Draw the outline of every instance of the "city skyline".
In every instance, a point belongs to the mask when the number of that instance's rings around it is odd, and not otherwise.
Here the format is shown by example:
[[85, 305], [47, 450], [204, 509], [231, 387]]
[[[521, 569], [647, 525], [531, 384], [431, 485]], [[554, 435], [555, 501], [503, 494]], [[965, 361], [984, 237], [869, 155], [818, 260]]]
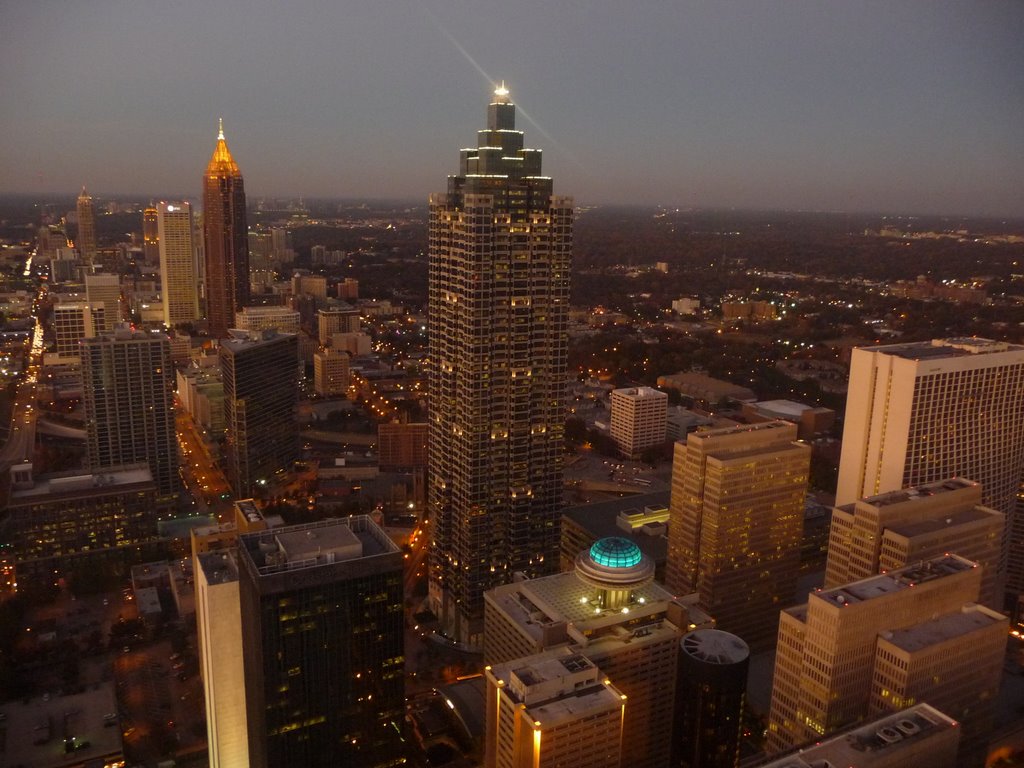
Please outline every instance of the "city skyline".
[[[204, 156], [217, 118], [223, 116], [255, 195], [423, 199], [432, 189], [449, 136], [473, 118], [466, 92], [482, 92], [504, 77], [518, 103], [541, 123], [529, 127], [553, 172], [583, 205], [608, 203], [1013, 216], [1024, 214], [1024, 193], [1017, 182], [1024, 170], [1024, 141], [1014, 129], [1024, 117], [1024, 54], [1016, 43], [1024, 29], [1024, 8], [1008, 2], [987, 4], [983, 13], [956, 2], [829, 8], [802, 2], [779, 7], [598, 8], [584, 15], [567, 8], [545, 8], [542, 26], [533, 7], [458, 9], [425, 2], [391, 7], [340, 8], [310, 0], [295, 10], [124, 6], [106, 1], [88, 12], [48, 3], [0, 9], [7, 35], [0, 50], [0, 95], [13, 106], [0, 119], [7, 141], [0, 153], [5, 192], [51, 193], [88, 188], [102, 194], [151, 194], [196, 197], [196, 168], [184, 159]], [[295, 39], [303, 39], [301, 57], [286, 54]], [[234, 34], [243, 19], [247, 37]], [[609, 48], [630, 54], [608, 58]]]

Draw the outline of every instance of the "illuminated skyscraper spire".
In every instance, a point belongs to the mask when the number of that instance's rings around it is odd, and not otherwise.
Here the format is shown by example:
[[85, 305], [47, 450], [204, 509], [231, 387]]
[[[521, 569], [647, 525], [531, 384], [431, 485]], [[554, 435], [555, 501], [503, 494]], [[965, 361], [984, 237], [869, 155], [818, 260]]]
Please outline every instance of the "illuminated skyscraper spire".
[[210, 336], [223, 339], [234, 322], [235, 312], [249, 302], [249, 274], [245, 195], [242, 175], [227, 146], [221, 119], [216, 145], [204, 177], [204, 238], [206, 273], [206, 307]]

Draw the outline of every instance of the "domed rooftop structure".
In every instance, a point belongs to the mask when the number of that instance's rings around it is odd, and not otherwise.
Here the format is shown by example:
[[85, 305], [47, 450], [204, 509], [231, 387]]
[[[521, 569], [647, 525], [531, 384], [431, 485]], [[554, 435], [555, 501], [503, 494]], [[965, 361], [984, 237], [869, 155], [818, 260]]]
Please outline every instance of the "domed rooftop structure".
[[655, 568], [653, 560], [644, 554], [634, 542], [622, 537], [607, 537], [599, 540], [577, 556], [575, 573], [578, 578], [586, 584], [600, 590], [602, 603], [608, 608], [618, 607], [628, 602], [630, 592], [653, 581]]

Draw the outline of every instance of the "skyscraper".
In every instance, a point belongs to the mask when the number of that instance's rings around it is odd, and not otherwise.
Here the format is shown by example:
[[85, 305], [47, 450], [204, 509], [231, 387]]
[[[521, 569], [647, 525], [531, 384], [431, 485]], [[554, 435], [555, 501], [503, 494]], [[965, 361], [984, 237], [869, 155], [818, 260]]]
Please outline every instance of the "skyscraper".
[[523, 147], [523, 133], [515, 129], [515, 108], [504, 86], [497, 89], [488, 107], [488, 128], [478, 132], [478, 147], [461, 150], [459, 174], [448, 177], [448, 193], [431, 195], [429, 221], [430, 478], [429, 505], [433, 535], [430, 558], [430, 601], [445, 631], [465, 642], [480, 643], [483, 626], [483, 592], [521, 572], [535, 576], [558, 570], [558, 514], [561, 498], [569, 279], [572, 245], [572, 199], [552, 196], [552, 179], [541, 175], [541, 151]]
[[120, 279], [117, 274], [103, 273], [87, 273], [84, 278], [87, 301], [93, 313], [97, 333], [104, 332], [111, 330], [121, 321], [121, 296]]
[[1008, 618], [976, 603], [981, 582], [981, 570], [968, 560], [950, 554], [905, 568], [810, 594], [806, 604], [782, 611], [773, 682], [767, 748], [771, 754], [812, 742], [874, 714], [901, 709], [923, 701], [960, 720], [963, 730], [957, 766], [982, 766], [1002, 670], [1008, 624]]
[[77, 245], [81, 259], [88, 265], [92, 265], [95, 259], [97, 251], [97, 245], [95, 225], [95, 217], [92, 198], [87, 192], [84, 185], [77, 201], [77, 212], [78, 224]]
[[159, 260], [159, 248], [158, 221], [157, 219], [158, 211], [152, 204], [143, 211], [143, 250], [145, 262], [150, 265], [157, 264]]
[[968, 478], [981, 484], [983, 504], [1007, 515], [998, 578], [1010, 593], [1024, 592], [1024, 515], [1013, 514], [1024, 467], [1024, 346], [973, 338], [953, 338], [853, 350], [836, 503], [844, 506], [866, 497], [955, 477]]
[[203, 187], [204, 250], [206, 263], [206, 307], [210, 336], [223, 339], [234, 322], [235, 312], [249, 302], [249, 273], [245, 194], [242, 175], [227, 146], [221, 124], [216, 147], [206, 170]]
[[246, 534], [239, 537], [239, 586], [250, 764], [254, 768], [290, 765], [309, 767], [394, 768], [406, 763], [401, 731], [404, 716], [403, 559], [400, 550], [367, 515]]
[[236, 496], [249, 496], [258, 485], [266, 485], [280, 471], [290, 470], [298, 450], [298, 428], [294, 411], [298, 398], [297, 336], [268, 330], [250, 332], [247, 337], [224, 340], [219, 348], [223, 383], [229, 475]]
[[163, 322], [169, 328], [196, 320], [199, 316], [198, 285], [195, 270], [195, 251], [193, 241], [193, 227], [190, 203], [185, 202], [177, 203], [160, 202], [157, 207], [158, 242], [163, 308]]
[[701, 607], [715, 617], [719, 628], [738, 635], [754, 648], [770, 643], [775, 637], [779, 609], [794, 600], [810, 458], [810, 446], [796, 442], [797, 427], [787, 422], [775, 421], [692, 433], [685, 442], [677, 441], [673, 465], [666, 586], [677, 594], [699, 593]]
[[148, 463], [157, 490], [158, 503], [172, 502], [179, 491], [178, 450], [172, 399], [175, 379], [167, 337], [162, 334], [134, 331], [122, 324], [111, 333], [83, 340], [80, 345], [87, 438], [87, 453], [90, 469], [96, 470], [140, 462]]

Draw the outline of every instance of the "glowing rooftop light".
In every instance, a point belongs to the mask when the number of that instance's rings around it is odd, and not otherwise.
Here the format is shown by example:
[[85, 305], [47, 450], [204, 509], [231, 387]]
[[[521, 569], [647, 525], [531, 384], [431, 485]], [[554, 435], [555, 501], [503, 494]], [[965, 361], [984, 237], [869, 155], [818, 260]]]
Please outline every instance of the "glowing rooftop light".
[[219, 127], [218, 140], [225, 140], [225, 137], [223, 129], [223, 119], [219, 117]]
[[504, 80], [503, 80], [498, 88], [495, 89], [494, 94], [500, 97], [507, 97], [509, 94], [509, 90], [506, 88]]
[[608, 537], [597, 541], [590, 549], [590, 555], [594, 562], [602, 566], [613, 568], [632, 568], [641, 562], [642, 554], [638, 546], [630, 540], [620, 537]]

